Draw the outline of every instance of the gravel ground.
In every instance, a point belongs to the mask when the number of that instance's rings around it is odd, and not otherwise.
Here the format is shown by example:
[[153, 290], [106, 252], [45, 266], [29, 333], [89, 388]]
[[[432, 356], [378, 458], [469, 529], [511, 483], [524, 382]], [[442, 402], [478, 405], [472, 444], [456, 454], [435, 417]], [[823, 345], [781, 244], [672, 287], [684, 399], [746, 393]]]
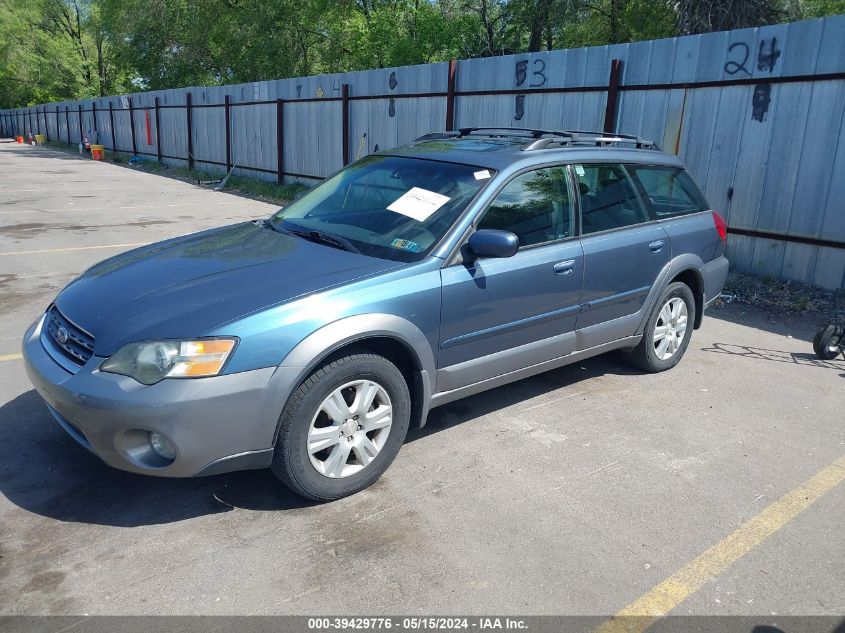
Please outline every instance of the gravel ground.
[[815, 330], [829, 323], [845, 324], [845, 291], [831, 291], [796, 282], [775, 280], [746, 273], [731, 272], [722, 297], [716, 304], [717, 308], [727, 313], [740, 314], [747, 313], [764, 318], [772, 323], [788, 325], [803, 330]]

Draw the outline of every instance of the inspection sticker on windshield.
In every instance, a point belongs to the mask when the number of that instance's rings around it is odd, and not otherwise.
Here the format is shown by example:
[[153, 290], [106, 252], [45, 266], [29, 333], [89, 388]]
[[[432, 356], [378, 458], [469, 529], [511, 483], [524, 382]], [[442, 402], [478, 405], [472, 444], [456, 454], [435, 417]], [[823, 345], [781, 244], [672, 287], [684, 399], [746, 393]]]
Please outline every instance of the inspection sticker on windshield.
[[478, 171], [474, 172], [474, 178], [477, 180], [485, 180], [491, 177], [489, 170], [485, 169]]
[[396, 238], [391, 242], [391, 246], [398, 249], [408, 251], [414, 253], [418, 253], [422, 250], [420, 245], [415, 242], [408, 240], [400, 239]]
[[387, 207], [387, 209], [407, 216], [421, 222], [424, 221], [440, 208], [448, 202], [450, 198], [441, 194], [417, 187], [413, 187]]

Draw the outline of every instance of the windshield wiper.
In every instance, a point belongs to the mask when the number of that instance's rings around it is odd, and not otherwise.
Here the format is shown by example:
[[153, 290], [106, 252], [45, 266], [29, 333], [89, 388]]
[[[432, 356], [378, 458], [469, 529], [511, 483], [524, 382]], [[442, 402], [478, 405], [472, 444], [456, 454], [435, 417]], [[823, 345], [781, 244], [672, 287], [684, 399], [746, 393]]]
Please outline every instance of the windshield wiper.
[[359, 254], [361, 253], [353, 244], [344, 238], [315, 230], [311, 229], [283, 227], [285, 231], [314, 242], [320, 243], [340, 249]]

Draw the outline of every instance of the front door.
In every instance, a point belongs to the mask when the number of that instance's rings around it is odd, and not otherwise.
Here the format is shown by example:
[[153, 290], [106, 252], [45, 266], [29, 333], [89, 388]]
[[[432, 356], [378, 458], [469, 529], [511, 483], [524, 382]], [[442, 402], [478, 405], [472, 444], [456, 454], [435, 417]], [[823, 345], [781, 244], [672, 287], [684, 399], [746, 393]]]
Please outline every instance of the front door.
[[442, 314], [437, 391], [447, 391], [570, 353], [574, 347], [574, 328], [579, 307], [583, 272], [583, 251], [575, 232], [573, 196], [565, 167], [555, 166], [524, 172], [509, 181], [483, 213], [476, 228], [509, 230], [519, 237], [520, 248], [513, 257], [480, 259], [470, 264], [461, 263], [442, 269]]

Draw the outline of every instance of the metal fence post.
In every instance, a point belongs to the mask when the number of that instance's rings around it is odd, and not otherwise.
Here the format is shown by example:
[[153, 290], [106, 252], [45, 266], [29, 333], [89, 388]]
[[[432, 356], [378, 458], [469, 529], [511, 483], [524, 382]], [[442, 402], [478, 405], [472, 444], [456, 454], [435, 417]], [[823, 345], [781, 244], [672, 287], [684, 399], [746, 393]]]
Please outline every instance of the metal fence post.
[[115, 126], [114, 128], [113, 104], [111, 100], [109, 100], [109, 118], [111, 134], [111, 151], [116, 152], [117, 150], [116, 143]]
[[93, 139], [96, 144], [99, 144], [99, 137], [97, 119], [97, 115], [96, 102], [92, 102], [92, 117], [93, 123], [94, 139]]
[[44, 107], [43, 113], [45, 128], [45, 138], [49, 143], [50, 137], [49, 131], [48, 110], [46, 104]]
[[446, 115], [445, 127], [446, 131], [450, 131], [454, 130], [454, 108], [456, 83], [457, 59], [450, 59], [448, 69], [447, 92]]
[[192, 93], [188, 92], [186, 96], [186, 115], [187, 137], [187, 142], [188, 164], [189, 169], [193, 169], [194, 165], [192, 130]]
[[232, 167], [231, 156], [231, 131], [230, 108], [230, 99], [229, 95], [226, 95], [224, 101], [225, 132], [226, 138], [226, 142], [225, 146], [226, 150], [226, 170], [228, 174]]
[[276, 133], [277, 155], [277, 183], [283, 184], [284, 168], [284, 101], [281, 99], [276, 99]]
[[84, 135], [84, 129], [82, 113], [82, 105], [80, 102], [78, 105], [78, 117], [79, 127], [80, 143]]
[[345, 83], [342, 86], [342, 150], [343, 166], [349, 165], [349, 84]]
[[69, 106], [66, 105], [65, 108], [66, 135], [66, 141], [69, 145], [71, 143], [70, 139], [69, 118]]
[[155, 116], [156, 136], [157, 158], [158, 162], [161, 163], [162, 159], [161, 141], [160, 128], [160, 118], [159, 97], [155, 97], [154, 102], [155, 110], [154, 112]]
[[132, 97], [128, 97], [129, 112], [130, 118], [130, 127], [132, 139], [132, 152], [133, 156], [137, 156], [137, 150], [135, 129], [134, 112], [133, 102]]
[[613, 133], [616, 127], [617, 113], [618, 96], [622, 65], [622, 60], [618, 59], [613, 59], [611, 63], [604, 123], [603, 131], [606, 133]]

